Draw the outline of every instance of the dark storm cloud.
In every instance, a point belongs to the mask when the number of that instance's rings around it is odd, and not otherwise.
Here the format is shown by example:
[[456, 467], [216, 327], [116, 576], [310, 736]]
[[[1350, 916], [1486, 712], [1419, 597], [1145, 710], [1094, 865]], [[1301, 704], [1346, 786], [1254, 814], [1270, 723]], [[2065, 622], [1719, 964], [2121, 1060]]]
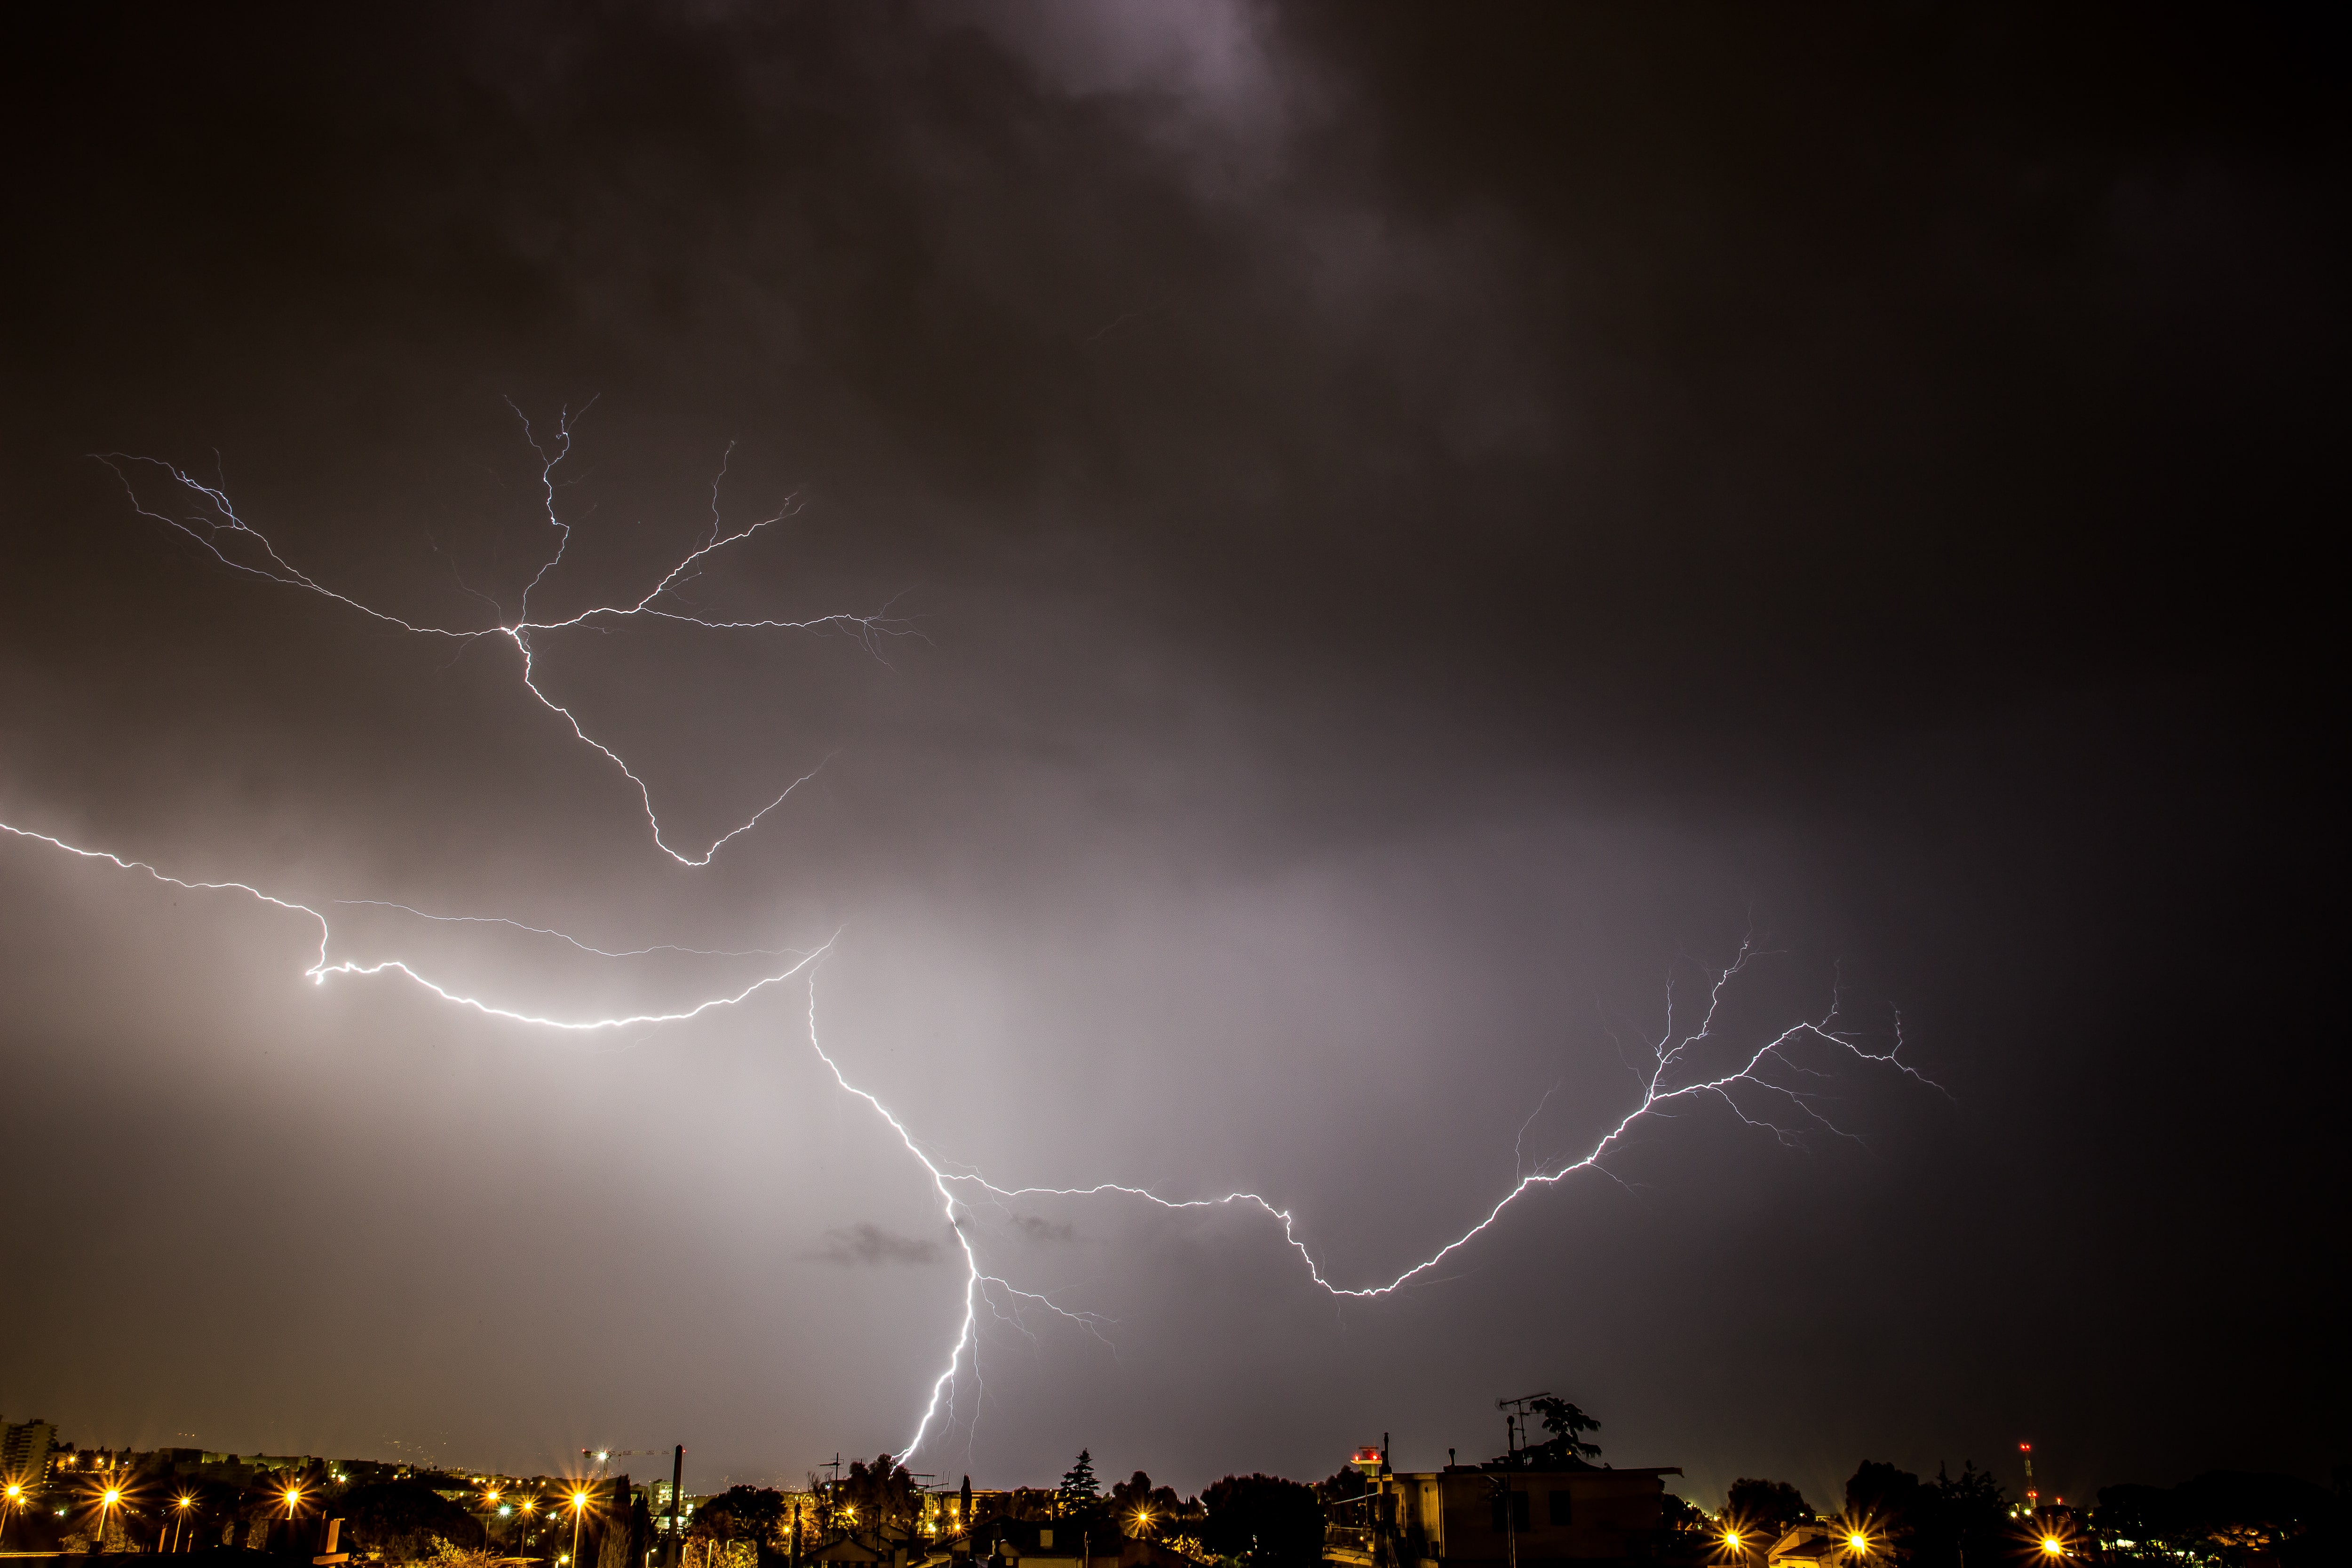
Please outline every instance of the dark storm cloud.
[[944, 1256], [941, 1245], [937, 1241], [898, 1235], [866, 1221], [850, 1227], [828, 1229], [824, 1234], [824, 1247], [808, 1255], [818, 1261], [843, 1266], [873, 1266], [886, 1264], [927, 1266], [940, 1263]]
[[[1614, 1032], [1654, 1027], [1676, 955], [1722, 962], [1750, 920], [1787, 945], [1738, 1026], [1818, 1012], [1843, 972], [1854, 1017], [1906, 1037], [1958, 1104], [1844, 1074], [1832, 1089], [1873, 1154], [1826, 1138], [1802, 1157], [1695, 1114], [1638, 1141], [1638, 1181], [1523, 1209], [1447, 1281], [1335, 1317], [1262, 1226], [1098, 1206], [1013, 1215], [1055, 1300], [1115, 1321], [1118, 1352], [1034, 1306], [991, 1367], [979, 1466], [1034, 1481], [1084, 1444], [1197, 1482], [1224, 1468], [1327, 1474], [1340, 1448], [1392, 1427], [1414, 1463], [1478, 1436], [1504, 1387], [1589, 1387], [1617, 1460], [1786, 1476], [1820, 1501], [1860, 1457], [1986, 1458], [2027, 1433], [2096, 1478], [2332, 1459], [2315, 1237], [2339, 1226], [2329, 887], [2341, 842], [2315, 754], [2342, 710], [2330, 656], [2345, 340], [2341, 40], [2287, 11], [1039, 5], [456, 8], [231, 17], [114, 6], [11, 15], [13, 195], [0, 370], [9, 566], [0, 591], [0, 811], [213, 875], [560, 925], [608, 947], [840, 945], [819, 979], [826, 1040], [944, 1155], [1048, 1186], [1110, 1178], [1276, 1193], [1348, 1279], [1394, 1271], [1484, 1213], [1546, 1088], [1528, 1147], [1578, 1149], [1627, 1109]], [[10, 1298], [15, 1342], [130, 1346], [0, 1390], [113, 1435], [203, 1426], [208, 1445], [283, 1447], [377, 1424], [306, 1394], [331, 1356], [345, 1402], [520, 1463], [604, 1429], [694, 1423], [749, 1473], [900, 1441], [956, 1310], [948, 1271], [801, 1266], [950, 1260], [920, 1173], [803, 1056], [799, 1005], [558, 1052], [372, 989], [278, 985], [310, 933], [64, 872], [8, 849], [10, 1147], [73, 1189], [111, 1246], [44, 1246], [52, 1295]], [[887, 648], [635, 631], [548, 639], [545, 676], [645, 769], [664, 818], [708, 839], [822, 760], [793, 805], [692, 877], [650, 855], [633, 795], [530, 704], [500, 649], [422, 648], [218, 568], [130, 512], [86, 451], [151, 451], [216, 474], [320, 580], [452, 619], [515, 595], [545, 554], [534, 468], [502, 397], [538, 421], [593, 397], [562, 503], [582, 527], [551, 595], [620, 593], [704, 535], [722, 452], [729, 517], [802, 498], [790, 529], [696, 582], [697, 601], [790, 616], [889, 605], [922, 635]], [[216, 1379], [83, 1319], [163, 1269], [232, 1324]], [[475, 971], [548, 1001], [713, 984], [699, 970], [573, 977], [514, 940]], [[164, 1225], [181, 1192], [278, 1226]], [[317, 1322], [376, 1337], [379, 1361], [352, 1361]], [[2263, 1258], [2261, 1288], [2182, 1258]]]

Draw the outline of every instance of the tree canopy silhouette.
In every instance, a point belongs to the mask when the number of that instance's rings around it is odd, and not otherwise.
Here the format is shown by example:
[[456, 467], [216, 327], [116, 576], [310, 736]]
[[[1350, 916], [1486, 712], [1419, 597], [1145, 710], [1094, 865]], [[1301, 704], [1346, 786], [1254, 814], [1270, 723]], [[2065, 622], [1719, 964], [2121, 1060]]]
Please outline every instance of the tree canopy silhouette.
[[1756, 1531], [1775, 1541], [1793, 1526], [1816, 1517], [1797, 1489], [1786, 1482], [1744, 1477], [1733, 1482], [1727, 1492], [1725, 1512], [1728, 1520], [1743, 1531]]
[[1055, 1491], [1056, 1512], [1066, 1518], [1090, 1512], [1098, 1507], [1101, 1498], [1100, 1489], [1088, 1449], [1082, 1448], [1072, 1467], [1062, 1479]]
[[1601, 1446], [1581, 1439], [1580, 1433], [1599, 1430], [1601, 1424], [1567, 1400], [1547, 1394], [1530, 1402], [1530, 1408], [1551, 1436], [1545, 1443], [1533, 1446], [1530, 1451], [1548, 1460], [1592, 1459], [1601, 1453]]
[[1247, 1568], [1315, 1568], [1322, 1562], [1325, 1510], [1312, 1486], [1259, 1473], [1244, 1477], [1228, 1476], [1214, 1483], [1202, 1494], [1207, 1512], [1201, 1534], [1203, 1544], [1221, 1557], [1230, 1557]]

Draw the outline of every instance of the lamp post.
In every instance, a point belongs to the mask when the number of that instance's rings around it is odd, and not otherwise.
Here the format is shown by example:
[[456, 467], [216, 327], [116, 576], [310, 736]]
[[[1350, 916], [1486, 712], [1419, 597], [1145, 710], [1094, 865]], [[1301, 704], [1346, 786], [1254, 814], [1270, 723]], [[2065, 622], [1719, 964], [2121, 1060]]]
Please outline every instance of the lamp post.
[[5, 1541], [5, 1534], [8, 1520], [25, 1502], [25, 1489], [21, 1483], [12, 1481], [0, 1488], [0, 1541]]
[[111, 1515], [123, 1505], [123, 1493], [119, 1486], [109, 1485], [100, 1493], [100, 1520], [96, 1550], [103, 1551]]
[[571, 1554], [568, 1561], [576, 1568], [580, 1547], [581, 1524], [590, 1496], [584, 1489], [575, 1489], [569, 1501], [574, 1515], [574, 1530]]
[[177, 1551], [184, 1542], [184, 1528], [189, 1511], [194, 1505], [195, 1500], [190, 1494], [183, 1493], [176, 1498], [174, 1504], [174, 1517], [173, 1524], [173, 1550]]

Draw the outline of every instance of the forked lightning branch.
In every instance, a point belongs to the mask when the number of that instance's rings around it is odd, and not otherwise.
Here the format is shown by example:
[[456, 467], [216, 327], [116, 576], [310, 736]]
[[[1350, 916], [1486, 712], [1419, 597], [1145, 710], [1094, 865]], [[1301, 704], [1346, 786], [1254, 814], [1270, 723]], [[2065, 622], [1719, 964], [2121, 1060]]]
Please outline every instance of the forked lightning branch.
[[[1696, 1017], [1681, 1016], [1670, 987], [1664, 1027], [1645, 1044], [1627, 1110], [1580, 1154], [1519, 1176], [1477, 1221], [1391, 1279], [1345, 1284], [1328, 1276], [1290, 1208], [1254, 1191], [1181, 1198], [1110, 1179], [1056, 1185], [1000, 1185], [967, 1167], [949, 1168], [877, 1095], [854, 1084], [818, 1037], [814, 973], [830, 942], [805, 951], [752, 950], [779, 962], [750, 984], [661, 1012], [563, 1018], [509, 1005], [430, 973], [424, 961], [395, 957], [366, 962], [337, 954], [330, 909], [360, 905], [388, 907], [436, 922], [505, 926], [607, 959], [636, 955], [593, 946], [586, 939], [487, 914], [433, 915], [369, 899], [297, 900], [241, 881], [188, 881], [155, 866], [0, 820], [0, 835], [177, 888], [256, 900], [302, 924], [312, 958], [304, 974], [320, 985], [335, 976], [401, 979], [448, 1004], [520, 1027], [585, 1033], [672, 1025], [739, 1005], [786, 984], [806, 987], [808, 1044], [842, 1091], [864, 1102], [927, 1175], [965, 1263], [959, 1325], [898, 1457], [904, 1460], [953, 1426], [967, 1381], [977, 1410], [982, 1312], [1012, 1321], [1027, 1307], [1043, 1308], [1097, 1333], [1102, 1321], [990, 1272], [974, 1240], [974, 1204], [1029, 1197], [1090, 1198], [1181, 1210], [1246, 1208], [1272, 1222], [1314, 1286], [1336, 1298], [1376, 1300], [1421, 1282], [1479, 1239], [1513, 1205], [1585, 1173], [1610, 1177], [1609, 1161], [1641, 1122], [1682, 1105], [1715, 1104], [1744, 1126], [1790, 1142], [1809, 1131], [1841, 1132], [1819, 1107], [1818, 1073], [1791, 1059], [1790, 1048], [1809, 1041], [1852, 1060], [1927, 1081], [1898, 1058], [1901, 1044], [1875, 1054], [1841, 1020], [1834, 994], [1823, 1015], [1798, 1020], [1731, 1054], [1736, 1067], [1709, 1074], [1699, 1059], [1724, 1060], [1716, 1033], [1727, 993], [1759, 955], [1748, 944], [1710, 977]], [[540, 483], [552, 547], [520, 596], [517, 614], [484, 626], [451, 626], [405, 619], [316, 581], [237, 512], [226, 492], [154, 458], [105, 454], [138, 513], [185, 534], [222, 565], [343, 605], [356, 616], [415, 636], [460, 642], [503, 638], [516, 652], [521, 689], [633, 785], [655, 844], [679, 868], [700, 868], [788, 798], [803, 777], [698, 854], [683, 854], [666, 840], [651, 792], [636, 770], [538, 685], [535, 639], [598, 624], [658, 619], [718, 633], [845, 631], [869, 640], [904, 631], [881, 616], [840, 614], [807, 619], [719, 619], [691, 615], [673, 603], [677, 588], [726, 551], [752, 545], [790, 507], [730, 532], [721, 521], [715, 480], [709, 534], [640, 595], [564, 616], [533, 620], [529, 602], [561, 566], [573, 530], [559, 515], [556, 470], [572, 454], [572, 419], [563, 416], [550, 444], [522, 426], [541, 462]], [[157, 479], [183, 510], [142, 494], [138, 480]]]

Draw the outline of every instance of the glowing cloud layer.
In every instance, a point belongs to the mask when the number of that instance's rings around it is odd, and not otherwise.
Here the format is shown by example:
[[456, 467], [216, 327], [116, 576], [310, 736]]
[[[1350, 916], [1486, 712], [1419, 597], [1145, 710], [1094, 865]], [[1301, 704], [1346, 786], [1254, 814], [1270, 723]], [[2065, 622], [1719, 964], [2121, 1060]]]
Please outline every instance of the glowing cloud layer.
[[[739, 1005], [799, 976], [807, 984], [809, 1045], [843, 1092], [865, 1102], [927, 1173], [965, 1264], [960, 1324], [899, 1457], [910, 1456], [954, 1422], [957, 1393], [968, 1374], [978, 1400], [981, 1308], [1016, 1328], [1023, 1310], [1038, 1306], [1097, 1333], [1101, 1322], [987, 1271], [973, 1238], [974, 1204], [1026, 1197], [1122, 1198], [1172, 1211], [1252, 1207], [1275, 1222], [1313, 1285], [1336, 1298], [1382, 1298], [1426, 1278], [1528, 1195], [1587, 1172], [1611, 1176], [1607, 1162], [1639, 1123], [1681, 1104], [1719, 1102], [1743, 1124], [1790, 1142], [1809, 1129], [1839, 1132], [1821, 1112], [1788, 1050], [1802, 1041], [1927, 1082], [1897, 1058], [1902, 1041], [1883, 1055], [1870, 1052], [1840, 1019], [1835, 995], [1823, 1016], [1793, 1023], [1741, 1055], [1735, 1068], [1710, 1076], [1696, 1070], [1696, 1055], [1714, 1042], [1725, 994], [1759, 954], [1750, 944], [1709, 979], [1705, 1008], [1687, 1030], [1678, 1025], [1670, 990], [1666, 1022], [1635, 1076], [1640, 1090], [1622, 1117], [1578, 1157], [1521, 1175], [1477, 1222], [1391, 1279], [1351, 1285], [1333, 1281], [1304, 1239], [1293, 1211], [1254, 1191], [1184, 1199], [1111, 1180], [1068, 1186], [1000, 1186], [975, 1171], [946, 1169], [879, 1098], [852, 1082], [818, 1037], [814, 970], [831, 944], [806, 950], [605, 949], [563, 932], [486, 914], [440, 915], [379, 900], [299, 901], [241, 881], [187, 881], [143, 862], [0, 821], [0, 834], [184, 889], [240, 895], [311, 923], [318, 938], [307, 977], [395, 975], [453, 1005], [527, 1027], [581, 1033], [680, 1023]], [[536, 684], [534, 637], [601, 622], [659, 618], [715, 631], [842, 630], [869, 640], [901, 632], [881, 617], [837, 615], [805, 621], [706, 619], [667, 608], [661, 601], [702, 563], [790, 515], [789, 508], [730, 533], [723, 530], [714, 479], [710, 534], [634, 602], [597, 605], [563, 619], [532, 620], [529, 598], [561, 564], [572, 531], [557, 514], [554, 472], [571, 453], [572, 417], [559, 419], [551, 449], [540, 444], [526, 419], [523, 432], [540, 458], [544, 510], [556, 546], [524, 590], [517, 616], [486, 627], [464, 628], [411, 622], [327, 587], [290, 563], [261, 531], [242, 520], [225, 493], [156, 458], [105, 454], [138, 511], [189, 536], [226, 566], [330, 599], [369, 619], [419, 636], [462, 641], [502, 637], [518, 651], [523, 688], [635, 785], [654, 842], [679, 866], [700, 867], [790, 796], [805, 775], [695, 856], [667, 843], [644, 779]], [[778, 964], [748, 984], [667, 1011], [595, 1017], [557, 1017], [518, 1009], [435, 978], [409, 959], [337, 959], [328, 908], [383, 908], [444, 925], [499, 925], [610, 960], [665, 952], [705, 957], [778, 959]], [[196, 506], [184, 518], [152, 509], [140, 499], [137, 477], [157, 474]]]

